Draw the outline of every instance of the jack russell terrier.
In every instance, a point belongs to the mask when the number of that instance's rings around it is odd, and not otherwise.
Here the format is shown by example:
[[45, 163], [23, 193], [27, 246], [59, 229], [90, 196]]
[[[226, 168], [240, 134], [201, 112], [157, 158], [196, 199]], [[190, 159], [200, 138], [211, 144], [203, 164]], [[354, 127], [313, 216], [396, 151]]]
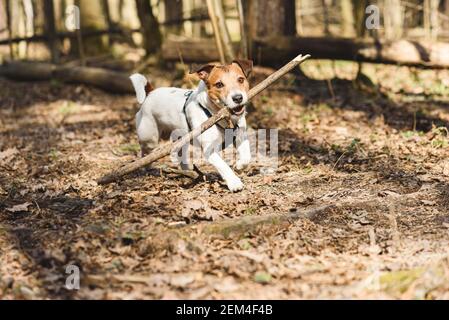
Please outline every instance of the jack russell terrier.
[[[160, 139], [167, 139], [174, 130], [182, 130], [186, 133], [194, 128], [198, 127], [222, 107], [226, 107], [230, 109], [232, 116], [228, 123], [218, 123], [201, 134], [196, 140], [201, 147], [207, 161], [214, 166], [226, 183], [230, 191], [235, 192], [243, 189], [244, 185], [241, 180], [219, 154], [220, 146], [226, 142], [225, 131], [227, 137], [228, 129], [232, 127], [237, 154], [236, 168], [240, 170], [249, 164], [251, 157], [250, 146], [246, 131], [245, 105], [248, 101], [249, 82], [248, 78], [253, 66], [253, 62], [249, 60], [235, 60], [229, 65], [219, 65], [207, 64], [194, 71], [201, 79], [197, 88], [192, 90], [170, 87], [163, 87], [154, 89], [144, 76], [140, 74], [133, 74], [130, 78], [136, 92], [137, 100], [142, 106], [136, 115], [137, 133], [143, 156], [147, 154], [156, 147]], [[187, 170], [191, 167], [188, 162], [188, 152], [182, 151], [181, 169]]]

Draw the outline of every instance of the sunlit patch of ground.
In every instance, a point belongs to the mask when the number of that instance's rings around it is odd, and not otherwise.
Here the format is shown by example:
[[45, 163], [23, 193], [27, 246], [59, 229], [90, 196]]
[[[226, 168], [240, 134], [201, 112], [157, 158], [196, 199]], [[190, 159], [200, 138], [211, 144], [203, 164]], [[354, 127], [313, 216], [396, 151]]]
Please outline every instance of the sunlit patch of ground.
[[[133, 118], [137, 107], [132, 96], [116, 96], [82, 86], [47, 83], [18, 83], [0, 79], [0, 270], [0, 296], [5, 299], [22, 298], [191, 298], [448, 298], [449, 186], [449, 109], [446, 72], [425, 71], [416, 73], [390, 66], [364, 67], [378, 89], [361, 91], [351, 80], [356, 71], [353, 65], [338, 62], [334, 67], [321, 64], [303, 71], [315, 80], [285, 81], [275, 90], [265, 92], [254, 100], [255, 110], [249, 112], [248, 119], [251, 128], [274, 128], [279, 130], [279, 165], [274, 175], [261, 174], [259, 166], [253, 165], [240, 174], [246, 187], [241, 193], [229, 193], [210, 166], [201, 165], [207, 180], [195, 180], [181, 175], [164, 173], [156, 169], [140, 172], [116, 184], [98, 186], [94, 180], [121, 163], [135, 159], [139, 153]], [[324, 205], [335, 205], [317, 216], [300, 218], [281, 228], [242, 233], [234, 237], [226, 234], [206, 234], [188, 227], [235, 219], [307, 210]], [[81, 290], [72, 292], [65, 288], [65, 267], [70, 264], [80, 266], [82, 275]], [[158, 244], [159, 235], [169, 230], [188, 230], [185, 238]], [[325, 81], [336, 74], [341, 80]], [[166, 158], [157, 165], [170, 165]]]

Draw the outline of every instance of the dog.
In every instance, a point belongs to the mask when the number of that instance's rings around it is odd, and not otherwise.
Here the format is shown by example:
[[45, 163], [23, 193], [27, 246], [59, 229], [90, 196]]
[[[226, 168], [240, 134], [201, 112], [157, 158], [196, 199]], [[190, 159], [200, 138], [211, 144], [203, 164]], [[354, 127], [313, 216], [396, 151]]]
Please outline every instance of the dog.
[[[136, 123], [137, 133], [143, 156], [156, 147], [161, 139], [166, 139], [175, 130], [181, 130], [186, 133], [191, 130], [198, 127], [220, 109], [224, 107], [229, 108], [232, 115], [228, 124], [218, 123], [201, 134], [196, 140], [201, 147], [206, 159], [218, 172], [231, 192], [236, 192], [242, 190], [244, 186], [241, 180], [221, 157], [219, 147], [224, 141], [230, 127], [235, 137], [235, 144], [237, 152], [236, 169], [240, 170], [247, 166], [251, 159], [250, 145], [246, 131], [246, 105], [248, 101], [249, 84], [248, 79], [254, 63], [250, 60], [235, 60], [231, 63], [224, 65], [206, 64], [190, 73], [196, 73], [200, 79], [198, 87], [193, 90], [171, 87], [163, 87], [154, 89], [144, 76], [140, 74], [133, 74], [130, 78], [136, 92], [137, 101], [142, 105], [136, 116]], [[181, 152], [181, 167], [185, 170], [190, 169], [187, 152]]]

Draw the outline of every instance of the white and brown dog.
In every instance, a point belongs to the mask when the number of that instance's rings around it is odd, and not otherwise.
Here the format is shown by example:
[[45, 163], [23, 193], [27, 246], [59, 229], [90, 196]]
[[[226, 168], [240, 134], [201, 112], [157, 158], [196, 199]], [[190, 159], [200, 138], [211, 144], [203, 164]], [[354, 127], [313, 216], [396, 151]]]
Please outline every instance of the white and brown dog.
[[[241, 169], [250, 163], [251, 156], [250, 146], [246, 133], [245, 105], [248, 101], [249, 84], [248, 79], [253, 63], [249, 60], [237, 60], [227, 65], [205, 65], [195, 71], [201, 80], [197, 88], [192, 90], [170, 87], [165, 87], [154, 89], [144, 76], [134, 73], [130, 78], [136, 92], [137, 100], [142, 105], [136, 116], [137, 132], [143, 155], [155, 148], [161, 139], [166, 139], [176, 130], [188, 131], [199, 126], [221, 108], [226, 107], [230, 109], [232, 114], [231, 121], [234, 127], [236, 137], [235, 142], [237, 153], [236, 169]], [[196, 141], [201, 146], [207, 161], [215, 167], [226, 183], [230, 191], [235, 192], [243, 189], [243, 183], [219, 154], [220, 147], [225, 140], [225, 126], [219, 124], [213, 126], [201, 134]], [[182, 152], [182, 160], [181, 165], [184, 170], [190, 168], [187, 152]]]

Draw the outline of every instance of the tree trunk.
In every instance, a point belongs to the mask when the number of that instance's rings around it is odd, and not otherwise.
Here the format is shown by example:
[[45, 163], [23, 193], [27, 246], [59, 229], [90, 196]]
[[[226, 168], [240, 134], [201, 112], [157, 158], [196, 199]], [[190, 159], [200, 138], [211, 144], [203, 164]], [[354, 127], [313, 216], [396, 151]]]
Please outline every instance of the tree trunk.
[[[80, 28], [82, 32], [92, 32], [98, 30], [103, 30], [107, 29], [106, 19], [103, 13], [102, 6], [100, 1], [80, 0], [75, 0], [75, 4], [80, 8]], [[109, 47], [107, 45], [106, 38], [103, 34], [98, 36], [88, 38], [90, 39], [83, 40], [84, 53], [88, 56], [100, 55], [109, 51]], [[72, 54], [78, 55], [80, 51], [78, 39], [74, 39], [71, 43]]]
[[385, 38], [388, 40], [396, 40], [400, 39], [403, 35], [403, 27], [404, 13], [402, 5], [400, 0], [390, 0], [384, 2], [384, 18]]
[[[28, 38], [34, 35], [34, 23], [33, 25], [34, 17], [34, 10], [33, 5], [31, 0], [22, 0], [22, 4], [25, 17], [25, 34]], [[25, 42], [26, 48], [26, 58], [28, 58], [29, 50], [29, 44]]]
[[41, 34], [45, 32], [44, 26], [45, 22], [45, 18], [43, 10], [43, 0], [33, 0], [34, 17], [33, 22], [33, 27], [36, 35], [37, 34]]
[[[108, 29], [111, 30], [114, 28], [114, 24], [111, 17], [111, 12], [108, 0], [102, 0], [101, 5], [102, 3], [102, 8], [106, 23]], [[112, 39], [112, 38], [109, 34], [108, 41], [109, 46], [111, 46], [113, 42]]]
[[1, 1], [0, 2], [0, 35], [3, 35], [4, 32], [7, 31], [7, 25], [6, 10], [5, 1], [3, 0]]
[[136, 0], [136, 5], [137, 11], [141, 26], [141, 31], [143, 38], [143, 46], [146, 51], [147, 55], [157, 53], [160, 51], [161, 45], [162, 40], [158, 22], [152, 11], [152, 8], [149, 0]]
[[0, 30], [2, 30], [5, 32], [3, 33], [7, 35], [7, 42], [9, 46], [10, 54], [10, 59], [14, 58], [13, 48], [13, 44], [11, 40], [13, 38], [11, 26], [11, 13], [10, 0], [2, 0], [1, 4], [0, 13]]
[[431, 31], [431, 37], [434, 41], [438, 38], [439, 32], [439, 14], [438, 8], [439, 10], [439, 4], [440, 0], [430, 0], [430, 11]]
[[45, 27], [45, 33], [47, 36], [47, 44], [49, 48], [51, 56], [52, 63], [57, 63], [59, 60], [59, 42], [56, 33], [55, 16], [54, 9], [54, 5], [52, 0], [44, 0], [44, 5]]
[[328, 8], [329, 7], [328, 0], [321, 0], [323, 17], [324, 29], [324, 33], [327, 37], [328, 36], [330, 35], [330, 22]]
[[[353, 61], [392, 64], [397, 64], [427, 68], [449, 68], [449, 44], [441, 42], [400, 40], [391, 42], [379, 41], [372, 39], [358, 40], [339, 38], [307, 37], [278, 37], [254, 39], [252, 46], [259, 55], [261, 65], [274, 67], [278, 67], [281, 61], [286, 61], [298, 53], [311, 54], [314, 59], [333, 59]], [[207, 62], [220, 59], [217, 50], [210, 40], [190, 40], [168, 39], [163, 44], [162, 57], [167, 60], [178, 60], [180, 51], [185, 62]], [[236, 49], [239, 43], [234, 43]]]
[[[449, 16], [449, 0], [444, 0], [443, 3], [443, 12], [448, 18]], [[445, 30], [449, 30], [449, 20], [446, 20], [444, 23], [444, 28]]]
[[354, 15], [355, 24], [356, 36], [360, 38], [360, 37], [364, 37], [366, 33], [365, 18], [365, 11], [368, 4], [368, 0], [352, 0]]
[[245, 59], [249, 59], [249, 47], [248, 42], [249, 44], [248, 31], [248, 24], [245, 18], [244, 11], [244, 7], [242, 1], [244, 0], [237, 0], [238, 13], [239, 19], [240, 33], [241, 41], [240, 56]]
[[[8, 34], [8, 39], [11, 40], [13, 37], [12, 27], [12, 23], [11, 4], [11, 0], [5, 0], [5, 1], [6, 21]], [[13, 43], [10, 41], [9, 40], [10, 59], [14, 59], [14, 50]]]
[[279, 35], [289, 36], [292, 35], [296, 35], [296, 23], [295, 0], [248, 0], [245, 19], [247, 19], [249, 24], [249, 31], [251, 38], [272, 36]]
[[351, 0], [341, 0], [341, 10], [342, 32], [342, 36], [345, 37], [349, 38], [354, 36], [355, 34], [354, 8]]
[[214, 0], [214, 8], [218, 22], [220, 33], [220, 37], [222, 41], [228, 61], [233, 61], [235, 57], [235, 54], [232, 45], [232, 43], [229, 32], [226, 22], [223, 6], [222, 1], [220, 0]]
[[[164, 0], [164, 22], [175, 21], [179, 21], [183, 19], [183, 0]], [[178, 23], [180, 24], [175, 24], [163, 27], [167, 34], [180, 34], [183, 29], [183, 23]]]
[[220, 60], [221, 64], [225, 64], [226, 60], [226, 57], [223, 46], [220, 29], [218, 23], [218, 19], [215, 12], [213, 2], [213, 0], [207, 0], [207, 5], [210, 18], [214, 34], [215, 41], [217, 50], [218, 50]]

